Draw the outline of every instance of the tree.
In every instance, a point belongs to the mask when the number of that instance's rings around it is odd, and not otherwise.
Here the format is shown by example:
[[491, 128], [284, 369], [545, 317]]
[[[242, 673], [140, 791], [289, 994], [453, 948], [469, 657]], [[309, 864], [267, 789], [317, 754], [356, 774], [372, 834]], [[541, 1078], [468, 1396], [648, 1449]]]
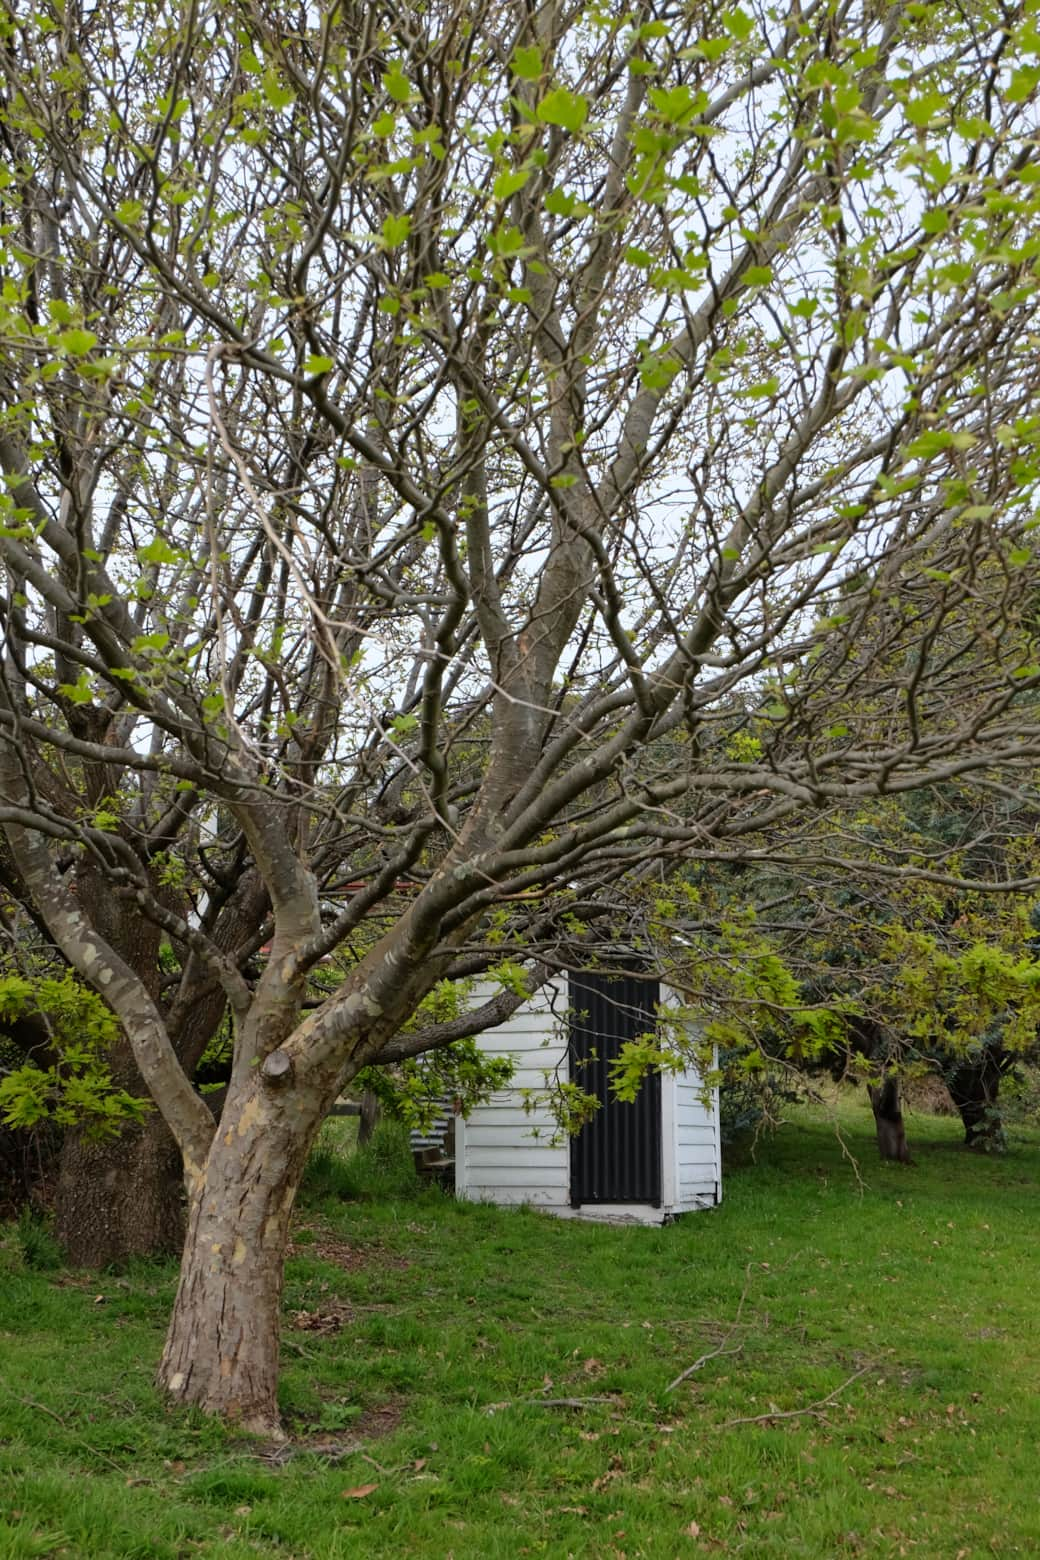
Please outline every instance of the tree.
[[[728, 1081], [742, 1089], [745, 1113], [757, 1089], [767, 1097], [779, 1073], [853, 1075], [868, 1083], [882, 1158], [909, 1159], [900, 1101], [902, 1081], [924, 1075], [941, 1076], [964, 1123], [967, 1146], [985, 1150], [1004, 1146], [997, 1100], [1001, 1080], [1018, 1062], [1035, 1060], [1040, 1029], [1040, 962], [1036, 955], [1035, 833], [1036, 781], [1027, 774], [962, 785], [956, 782], [815, 814], [810, 827], [749, 841], [738, 864], [714, 862], [700, 869], [695, 892], [704, 927], [684, 958], [701, 973], [690, 998], [713, 1017], [707, 1032], [725, 1048]], [[1019, 893], [993, 895], [986, 886], [1018, 881]]]
[[[1032, 698], [1040, 668], [1021, 647], [1038, 582], [1029, 531], [1040, 425], [1032, 359], [1037, 324], [1036, 33], [1030, 18], [979, 4], [954, 17], [925, 5], [614, 9], [480, 0], [474, 5], [337, 5], [287, 16], [262, 1], [173, 12], [145, 0], [109, 9], [4, 7], [3, 550], [6, 568], [0, 815], [25, 898], [69, 964], [106, 998], [183, 1157], [189, 1216], [182, 1276], [159, 1376], [170, 1396], [268, 1429], [276, 1424], [278, 1306], [290, 1211], [308, 1148], [334, 1099], [359, 1070], [430, 1050], [497, 1020], [553, 967], [619, 933], [623, 884], [658, 880], [690, 856], [739, 854], [747, 838], [822, 807], [954, 778], [1013, 776], [1040, 753]], [[174, 1019], [205, 1000], [231, 1011], [235, 1060], [219, 1127], [191, 1085]], [[502, 992], [477, 1012], [403, 1030], [438, 982], [497, 969]], [[968, 591], [989, 653], [985, 673], [936, 652], [941, 625]], [[770, 723], [753, 748], [726, 753], [710, 736], [742, 690]], [[148, 972], [128, 957], [105, 917], [117, 909], [158, 945]], [[856, 635], [884, 615], [883, 655], [860, 666]], [[322, 991], [322, 961], [336, 949], [350, 968]], [[103, 894], [77, 893], [79, 873], [94, 874]]]

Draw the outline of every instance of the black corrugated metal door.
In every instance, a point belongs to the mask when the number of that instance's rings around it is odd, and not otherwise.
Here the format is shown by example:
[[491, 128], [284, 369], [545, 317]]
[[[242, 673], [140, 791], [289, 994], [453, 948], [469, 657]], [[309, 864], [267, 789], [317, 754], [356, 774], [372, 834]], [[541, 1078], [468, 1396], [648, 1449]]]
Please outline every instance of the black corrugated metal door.
[[659, 1206], [662, 1198], [661, 1153], [661, 1079], [657, 1072], [646, 1078], [634, 1102], [618, 1102], [610, 1088], [609, 1063], [618, 1057], [622, 1043], [654, 1028], [659, 982], [627, 976], [613, 978], [595, 973], [570, 976], [569, 1004], [571, 1009], [570, 1056], [572, 1081], [600, 1100], [600, 1108], [571, 1142], [571, 1205], [587, 1203], [639, 1202]]

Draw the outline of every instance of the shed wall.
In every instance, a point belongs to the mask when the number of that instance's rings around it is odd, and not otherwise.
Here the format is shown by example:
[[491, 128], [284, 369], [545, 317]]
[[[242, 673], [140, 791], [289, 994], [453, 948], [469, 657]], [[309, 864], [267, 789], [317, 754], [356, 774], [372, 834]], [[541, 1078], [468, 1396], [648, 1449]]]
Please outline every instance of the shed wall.
[[[490, 1054], [512, 1056], [515, 1069], [510, 1086], [473, 1111], [468, 1121], [458, 1121], [456, 1133], [456, 1190], [459, 1197], [505, 1205], [529, 1205], [571, 1217], [570, 1141], [552, 1142], [559, 1128], [545, 1104], [528, 1111], [522, 1105], [523, 1090], [542, 1093], [554, 1073], [568, 1079], [567, 1017], [569, 984], [564, 976], [549, 983], [502, 1025], [477, 1037], [477, 1045]], [[697, 1071], [662, 1077], [663, 1198], [661, 1207], [584, 1205], [582, 1217], [624, 1218], [655, 1223], [668, 1214], [712, 1206], [721, 1199], [721, 1172], [717, 1090], [705, 1101]], [[474, 1006], [494, 995], [490, 987], [473, 992]], [[663, 1004], [670, 994], [662, 988]]]
[[[512, 1056], [515, 1070], [511, 1084], [473, 1112], [468, 1121], [458, 1123], [456, 1135], [456, 1190], [467, 1199], [507, 1205], [524, 1204], [553, 1210], [570, 1208], [570, 1175], [569, 1142], [551, 1142], [559, 1128], [545, 1105], [526, 1112], [522, 1103], [524, 1089], [544, 1093], [547, 1081], [557, 1070], [566, 1078], [567, 1052], [565, 1024], [567, 989], [565, 980], [549, 983], [503, 1024], [477, 1037], [477, 1045], [490, 1054]], [[474, 993], [475, 1006], [491, 995], [490, 991]]]
[[718, 1091], [713, 1089], [706, 1103], [698, 1074], [691, 1071], [677, 1076], [674, 1133], [677, 1168], [677, 1208], [684, 1209], [716, 1204], [721, 1199], [721, 1178]]

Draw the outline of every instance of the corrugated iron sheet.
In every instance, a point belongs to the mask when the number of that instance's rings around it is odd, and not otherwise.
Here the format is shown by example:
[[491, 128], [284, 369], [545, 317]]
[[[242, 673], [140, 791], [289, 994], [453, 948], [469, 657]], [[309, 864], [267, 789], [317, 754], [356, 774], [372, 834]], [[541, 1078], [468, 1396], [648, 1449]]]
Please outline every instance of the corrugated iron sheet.
[[656, 1072], [645, 1080], [634, 1102], [619, 1102], [612, 1093], [609, 1064], [619, 1056], [622, 1044], [655, 1028], [655, 1009], [660, 997], [660, 982], [625, 975], [617, 977], [583, 973], [569, 976], [571, 1080], [600, 1100], [600, 1108], [571, 1142], [571, 1204], [638, 1202], [660, 1207], [662, 1195], [661, 1078]]

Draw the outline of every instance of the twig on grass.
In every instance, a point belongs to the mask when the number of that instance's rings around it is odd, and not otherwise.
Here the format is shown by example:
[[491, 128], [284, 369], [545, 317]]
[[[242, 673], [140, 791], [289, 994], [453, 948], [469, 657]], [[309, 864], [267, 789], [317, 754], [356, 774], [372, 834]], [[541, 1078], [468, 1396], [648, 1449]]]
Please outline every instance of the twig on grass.
[[712, 1359], [725, 1355], [735, 1354], [741, 1351], [743, 1345], [739, 1343], [731, 1347], [726, 1347], [740, 1323], [743, 1308], [750, 1288], [752, 1264], [750, 1261], [745, 1268], [745, 1281], [734, 1316], [718, 1347], [702, 1355], [667, 1385], [665, 1391], [670, 1393]]
[[281, 1338], [281, 1348], [289, 1350], [305, 1360], [312, 1360], [316, 1357], [312, 1352], [307, 1350], [301, 1345], [292, 1340], [285, 1338]]
[[710, 1361], [717, 1357], [736, 1354], [742, 1352], [743, 1344], [738, 1344], [731, 1348], [721, 1346], [699, 1357], [692, 1365], [687, 1368], [665, 1388], [665, 1392], [671, 1392]]
[[784, 1411], [776, 1410], [756, 1416], [744, 1416], [731, 1419], [722, 1423], [716, 1428], [723, 1430], [741, 1425], [765, 1423], [807, 1416], [821, 1418], [825, 1418], [822, 1410], [833, 1404], [840, 1395], [854, 1382], [875, 1367], [868, 1364], [857, 1371], [827, 1396], [799, 1409]]
[[505, 1409], [519, 1405], [534, 1405], [550, 1408], [558, 1408], [581, 1409], [588, 1405], [618, 1405], [619, 1397], [602, 1395], [570, 1398], [546, 1398], [538, 1396], [503, 1401], [487, 1405], [484, 1411], [488, 1416]]
[[70, 1429], [65, 1420], [55, 1412], [44, 1405], [30, 1398], [20, 1396], [17, 1400], [25, 1406], [35, 1411], [45, 1414], [57, 1423], [80, 1444], [83, 1448], [121, 1474], [125, 1472], [124, 1467], [88, 1442], [76, 1432]]

